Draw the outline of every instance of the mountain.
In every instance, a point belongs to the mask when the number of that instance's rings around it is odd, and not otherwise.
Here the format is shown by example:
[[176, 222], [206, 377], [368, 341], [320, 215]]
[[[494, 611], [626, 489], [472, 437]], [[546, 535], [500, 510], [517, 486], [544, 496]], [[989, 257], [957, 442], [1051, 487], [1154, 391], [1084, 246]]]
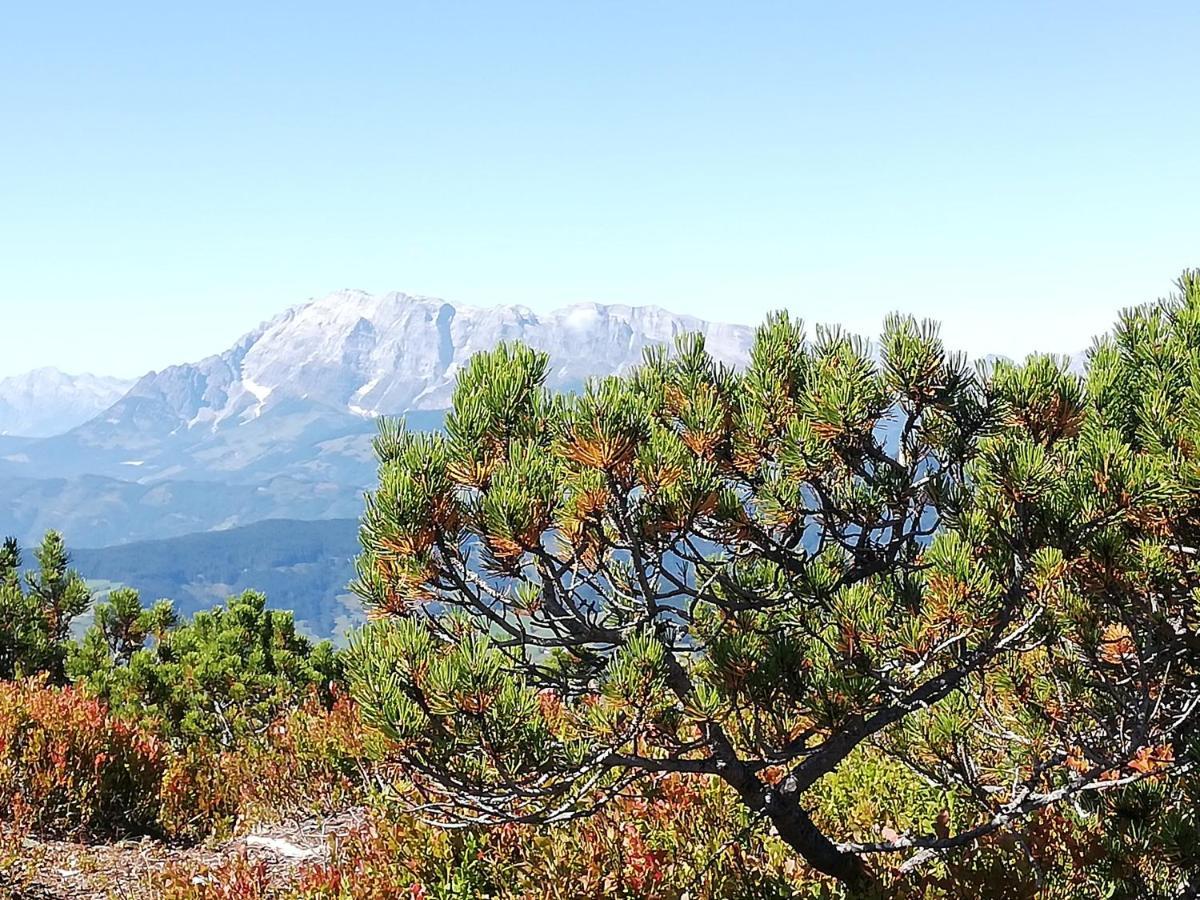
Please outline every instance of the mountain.
[[354, 576], [353, 561], [359, 550], [356, 519], [334, 519], [323, 521], [266, 520], [246, 527], [97, 549], [72, 549], [72, 566], [90, 581], [100, 596], [119, 585], [136, 588], [148, 602], [163, 597], [175, 600], [176, 609], [187, 616], [250, 588], [266, 593], [270, 607], [291, 610], [305, 632], [319, 638], [342, 636], [348, 626], [364, 621], [362, 606], [346, 587]]
[[473, 354], [507, 340], [520, 340], [551, 354], [551, 387], [576, 388], [589, 376], [615, 373], [639, 362], [644, 348], [692, 331], [703, 332], [715, 356], [735, 366], [746, 363], [753, 330], [742, 326], [719, 325], [655, 308], [582, 304], [541, 315], [521, 306], [477, 308], [398, 293], [377, 294], [346, 290], [294, 307], [249, 332], [223, 353], [147, 374], [95, 415], [62, 434], [36, 440], [0, 436], [0, 534], [17, 534], [30, 544], [49, 526], [62, 530], [73, 546], [114, 544], [242, 525], [268, 518], [313, 519], [359, 515], [362, 490], [373, 485], [376, 465], [370, 445], [379, 415], [403, 415], [414, 430], [440, 428], [458, 371]]
[[71, 375], [54, 368], [40, 368], [18, 375], [0, 379], [0, 435], [31, 437], [45, 437], [65, 432], [90, 419], [118, 400], [133, 385], [133, 381], [87, 374]]
[[[521, 306], [475, 308], [428, 297], [345, 290], [296, 306], [252, 330], [221, 354], [147, 374], [116, 399], [88, 382], [48, 371], [4, 382], [10, 394], [32, 410], [36, 390], [62, 383], [65, 398], [86, 396], [103, 410], [65, 433], [35, 439], [0, 435], [0, 534], [17, 534], [29, 543], [48, 527], [60, 528], [74, 546], [113, 544], [240, 526], [268, 518], [309, 519], [358, 516], [362, 492], [376, 481], [371, 442], [379, 415], [404, 415], [412, 429], [440, 428], [458, 371], [474, 353], [519, 339], [550, 354], [550, 387], [576, 389], [587, 377], [620, 372], [639, 362], [646, 347], [671, 342], [679, 333], [701, 332], [715, 357], [735, 367], [746, 363], [754, 332], [746, 326], [716, 324], [656, 308], [584, 303], [542, 314]], [[46, 398], [47, 410], [60, 400]]]
[[357, 517], [362, 511], [361, 492], [351, 486], [276, 477], [254, 485], [179, 480], [139, 483], [92, 475], [67, 478], [0, 477], [0, 537], [15, 536], [23, 546], [34, 547], [48, 529], [61, 531], [71, 546], [103, 546], [155, 538], [171, 538], [196, 532], [227, 529], [270, 518], [328, 519]]
[[143, 378], [130, 393], [143, 413], [149, 410], [188, 428], [246, 423], [291, 400], [303, 400], [362, 418], [418, 410], [447, 409], [457, 372], [473, 354], [515, 339], [552, 354], [551, 387], [571, 387], [594, 375], [615, 372], [640, 361], [643, 349], [691, 330], [704, 333], [715, 356], [730, 363], [746, 362], [753, 331], [745, 326], [719, 325], [656, 308], [581, 304], [542, 315], [520, 306], [481, 308], [458, 306], [438, 299], [395, 293], [376, 295], [347, 289], [289, 310], [242, 338], [232, 349], [195, 365], [175, 367]]
[[475, 308], [399, 293], [375, 294], [346, 290], [300, 305], [257, 327], [223, 353], [146, 375], [105, 411], [66, 434], [0, 456], [0, 472], [31, 477], [74, 477], [89, 474], [146, 483], [167, 479], [209, 480], [250, 484], [279, 476], [317, 483], [366, 487], [375, 477], [370, 442], [378, 415], [405, 414], [414, 428], [438, 427], [451, 396], [456, 373], [474, 353], [515, 339], [550, 353], [552, 388], [578, 387], [588, 376], [616, 373], [640, 361], [643, 349], [691, 331], [703, 332], [715, 357], [737, 366], [747, 361], [753, 330], [744, 326], [714, 324], [657, 308], [583, 304], [540, 315], [522, 306]]

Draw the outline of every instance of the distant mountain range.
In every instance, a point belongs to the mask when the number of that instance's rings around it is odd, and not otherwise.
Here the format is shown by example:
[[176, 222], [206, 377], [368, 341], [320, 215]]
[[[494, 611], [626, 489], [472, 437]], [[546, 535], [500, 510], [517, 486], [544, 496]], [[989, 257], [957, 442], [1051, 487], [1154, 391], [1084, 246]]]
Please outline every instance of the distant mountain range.
[[[175, 535], [185, 528], [203, 529], [241, 525], [269, 516], [299, 518], [358, 514], [361, 491], [373, 483], [375, 466], [369, 444], [379, 415], [404, 415], [412, 428], [439, 428], [458, 371], [473, 354], [507, 340], [519, 340], [550, 353], [554, 388], [578, 387], [589, 376], [616, 373], [639, 362], [644, 349], [686, 332], [703, 332], [715, 357], [736, 366], [746, 363], [754, 331], [744, 326], [715, 324], [652, 307], [582, 304], [542, 315], [520, 306], [473, 308], [425, 297], [343, 290], [290, 309], [250, 332], [224, 353], [147, 374], [88, 420], [38, 440], [0, 439], [0, 527], [31, 539], [43, 525], [58, 524], [76, 544], [94, 544]], [[218, 483], [209, 493], [195, 485], [206, 481]]]
[[[312, 535], [288, 524], [236, 530], [266, 520], [353, 520], [362, 510], [362, 492], [376, 480], [370, 443], [379, 415], [403, 415], [415, 429], [439, 428], [459, 370], [474, 353], [514, 339], [550, 353], [552, 388], [575, 389], [589, 377], [620, 372], [640, 362], [644, 349], [688, 332], [702, 332], [714, 357], [735, 367], [747, 363], [754, 332], [747, 326], [717, 324], [651, 307], [581, 304], [541, 315], [519, 305], [477, 309], [427, 297], [346, 290], [294, 307], [251, 331], [222, 353], [146, 375], [134, 383], [44, 369], [0, 381], [0, 535], [12, 534], [31, 547], [49, 527], [62, 530], [72, 547], [107, 547], [111, 550], [79, 552], [95, 577], [140, 585], [148, 590], [211, 602], [233, 587], [284, 585], [266, 570], [313, 564], [332, 581], [313, 584], [308, 597], [298, 581], [270, 599], [275, 605], [332, 604], [349, 569], [319, 562]], [[252, 557], [259, 543], [298, 540], [281, 566], [245, 566], [246, 579], [205, 567], [213, 542], [242, 541]], [[306, 612], [315, 629], [331, 629], [336, 615]], [[150, 558], [181, 567], [152, 571], [138, 562]]]
[[715, 356], [736, 365], [746, 361], [753, 330], [742, 326], [717, 325], [655, 309], [587, 304], [540, 316], [523, 307], [472, 308], [398, 293], [376, 295], [344, 290], [294, 308], [253, 330], [224, 353], [143, 376], [124, 396], [90, 420], [17, 456], [29, 474], [67, 476], [94, 474], [142, 482], [178, 478], [246, 483], [284, 476], [310, 482], [365, 485], [374, 475], [369, 443], [378, 415], [411, 414], [413, 427], [437, 427], [450, 400], [457, 371], [475, 353], [506, 340], [520, 340], [553, 355], [552, 386], [575, 387], [589, 376], [617, 372], [641, 360], [642, 349], [688, 331], [705, 332]]
[[20, 375], [0, 378], [0, 435], [24, 437], [45, 437], [61, 433], [85, 422], [109, 407], [124, 395], [133, 384], [133, 380], [90, 375], [70, 375], [54, 368], [41, 368]]

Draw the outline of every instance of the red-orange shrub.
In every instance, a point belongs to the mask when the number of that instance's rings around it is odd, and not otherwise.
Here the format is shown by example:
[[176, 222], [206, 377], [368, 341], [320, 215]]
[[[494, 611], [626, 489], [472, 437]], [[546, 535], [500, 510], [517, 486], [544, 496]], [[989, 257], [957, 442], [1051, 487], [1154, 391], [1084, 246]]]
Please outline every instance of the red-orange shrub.
[[243, 852], [231, 857], [214, 867], [200, 871], [184, 865], [171, 866], [163, 872], [156, 885], [155, 895], [165, 900], [262, 900], [270, 895], [270, 882], [266, 865], [261, 861], [250, 861]]
[[160, 822], [165, 832], [175, 837], [190, 839], [236, 832], [245, 824], [310, 812], [331, 812], [359, 801], [364, 767], [370, 752], [354, 703], [345, 696], [339, 696], [328, 710], [313, 696], [300, 707], [274, 721], [257, 742], [232, 749], [222, 749], [209, 741], [198, 741], [172, 756], [162, 782]]
[[304, 867], [296, 884], [283, 896], [308, 900], [381, 900], [385, 898], [488, 897], [534, 900], [603, 897], [676, 900], [685, 894], [694, 898], [746, 898], [793, 897], [801, 886], [814, 884], [810, 873], [781, 851], [762, 824], [743, 815], [730, 793], [718, 784], [670, 776], [646, 781], [593, 816], [554, 827], [510, 825], [483, 831], [445, 831], [408, 816], [382, 813], [333, 840], [329, 861]]
[[75, 689], [50, 687], [39, 681], [0, 682], [0, 806], [21, 816], [27, 826], [46, 833], [67, 834], [153, 830], [158, 817], [159, 782], [167, 764], [167, 748], [151, 732], [110, 716], [104, 704]]

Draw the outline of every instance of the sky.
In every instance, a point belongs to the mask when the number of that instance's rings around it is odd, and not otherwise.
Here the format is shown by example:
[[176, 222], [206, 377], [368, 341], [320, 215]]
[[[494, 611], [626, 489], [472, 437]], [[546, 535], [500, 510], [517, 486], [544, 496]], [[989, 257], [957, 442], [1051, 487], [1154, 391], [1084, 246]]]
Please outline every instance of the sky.
[[552, 2], [92, 3], [6, 3], [0, 31], [0, 376], [43, 365], [126, 377], [222, 351], [257, 323], [292, 305], [343, 287], [426, 294], [472, 305], [520, 303], [539, 311], [584, 301], [658, 305], [716, 320], [754, 324], [773, 308], [873, 335], [892, 309], [940, 319], [948, 345], [975, 353], [1081, 350], [1125, 307], [1167, 294], [1183, 268], [1200, 265], [1200, 70], [1194, 58], [1200, 3], [1054, 3]]

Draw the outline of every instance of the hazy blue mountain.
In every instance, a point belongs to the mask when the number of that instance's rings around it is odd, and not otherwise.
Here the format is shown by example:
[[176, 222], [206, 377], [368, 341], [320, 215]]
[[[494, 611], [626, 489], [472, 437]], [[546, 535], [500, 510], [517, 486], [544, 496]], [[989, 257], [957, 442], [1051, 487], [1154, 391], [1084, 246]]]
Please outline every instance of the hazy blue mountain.
[[273, 407], [270, 415], [225, 428], [187, 427], [168, 415], [160, 398], [144, 396], [136, 387], [104, 414], [66, 433], [22, 448], [23, 465], [9, 467], [11, 473], [45, 477], [69, 477], [92, 474], [145, 483], [179, 479], [251, 484], [281, 476], [362, 486], [372, 474], [370, 443], [376, 423], [320, 404], [299, 400], [284, 400]]
[[132, 380], [86, 374], [71, 375], [54, 368], [40, 368], [23, 374], [0, 378], [0, 435], [43, 437], [62, 433], [92, 418], [118, 400], [133, 384]]
[[315, 637], [340, 636], [349, 626], [363, 622], [362, 607], [346, 588], [353, 575], [353, 559], [358, 554], [357, 523], [353, 518], [318, 521], [266, 520], [246, 527], [98, 549], [72, 549], [73, 566], [104, 593], [121, 584], [138, 589], [146, 601], [164, 597], [174, 600], [179, 611], [188, 615], [250, 588], [265, 592], [271, 607], [292, 610], [304, 630]]
[[[114, 544], [240, 526], [270, 518], [317, 519], [358, 516], [362, 492], [375, 482], [375, 463], [370, 445], [379, 415], [403, 415], [414, 429], [439, 428], [458, 372], [473, 353], [516, 339], [550, 353], [552, 388], [574, 388], [590, 376], [620, 372], [639, 362], [646, 347], [669, 342], [683, 332], [702, 332], [715, 357], [736, 367], [746, 363], [754, 332], [745, 326], [715, 324], [652, 307], [582, 304], [540, 314], [519, 305], [477, 309], [427, 297], [340, 291], [295, 307], [252, 330], [224, 352], [148, 374], [95, 415], [63, 433], [36, 439], [0, 435], [0, 534], [16, 534], [29, 544], [50, 526], [61, 529], [74, 546]], [[47, 372], [37, 383], [56, 384], [55, 376]], [[82, 393], [82, 380], [70, 382]]]
[[19, 458], [25, 449], [35, 442], [34, 438], [4, 435], [0, 435], [0, 461], [9, 456]]
[[35, 479], [19, 477], [0, 477], [0, 536], [15, 535], [25, 547], [34, 545], [49, 528], [63, 532], [70, 546], [102, 546], [154, 538], [164, 538], [217, 529], [225, 529], [271, 518], [294, 517], [312, 519], [356, 517], [361, 513], [361, 494], [357, 489], [329, 482], [307, 482], [285, 477], [272, 478], [257, 485], [223, 484], [218, 482], [170, 481], [144, 484], [85, 474], [67, 479]]
[[507, 340], [520, 340], [550, 353], [552, 387], [577, 387], [589, 376], [618, 372], [640, 361], [644, 347], [668, 342], [683, 332], [702, 331], [716, 357], [737, 366], [746, 362], [753, 331], [743, 326], [719, 325], [655, 308], [584, 304], [541, 315], [519, 306], [475, 308], [399, 293], [373, 295], [358, 291], [341, 291], [290, 309], [245, 335], [232, 348], [202, 360], [147, 374], [101, 413], [63, 434], [0, 455], [0, 473], [32, 477], [72, 477], [88, 474], [144, 483], [179, 479], [251, 484], [280, 476], [363, 488], [375, 477], [370, 445], [377, 416], [405, 414], [413, 428], [438, 427], [459, 369], [475, 353]]

